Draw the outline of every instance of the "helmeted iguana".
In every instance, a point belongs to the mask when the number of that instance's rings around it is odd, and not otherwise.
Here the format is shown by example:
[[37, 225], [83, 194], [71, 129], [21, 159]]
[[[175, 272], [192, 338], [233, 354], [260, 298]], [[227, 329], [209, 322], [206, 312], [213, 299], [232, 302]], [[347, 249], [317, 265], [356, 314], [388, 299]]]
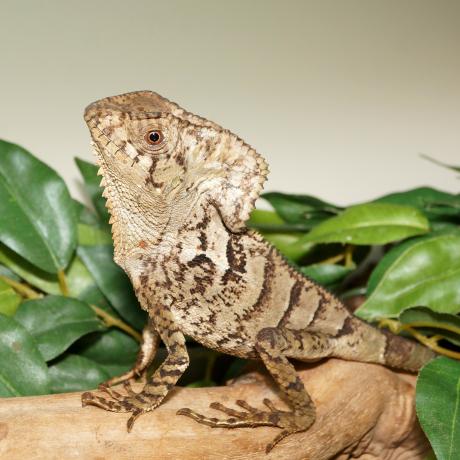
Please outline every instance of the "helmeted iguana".
[[[337, 298], [290, 266], [275, 248], [245, 224], [262, 189], [268, 170], [264, 158], [234, 134], [212, 122], [188, 112], [154, 92], [142, 91], [102, 99], [86, 107], [85, 118], [90, 130], [111, 218], [116, 261], [129, 276], [141, 305], [150, 315], [137, 361], [132, 370], [107, 382], [103, 387], [110, 397], [106, 398], [89, 392], [82, 394], [82, 401], [111, 411], [132, 413], [128, 423], [129, 431], [138, 416], [157, 407], [189, 365], [185, 336], [189, 336], [206, 347], [235, 356], [262, 360], [290, 407], [290, 411], [279, 411], [270, 400], [263, 400], [266, 409], [260, 410], [243, 401], [235, 401], [241, 410], [228, 408], [217, 402], [210, 406], [228, 415], [223, 420], [199, 414], [185, 407], [178, 412], [212, 427], [241, 427], [274, 426], [283, 429], [267, 447], [267, 452], [285, 436], [308, 429], [315, 421], [315, 407], [289, 358], [307, 362], [329, 357], [384, 364], [393, 367], [416, 371], [434, 355], [431, 351], [409, 340], [378, 330], [354, 317]], [[165, 344], [169, 355], [138, 394], [129, 385], [130, 379], [143, 373], [152, 361], [160, 340]], [[115, 391], [109, 386], [125, 381], [126, 395]]]

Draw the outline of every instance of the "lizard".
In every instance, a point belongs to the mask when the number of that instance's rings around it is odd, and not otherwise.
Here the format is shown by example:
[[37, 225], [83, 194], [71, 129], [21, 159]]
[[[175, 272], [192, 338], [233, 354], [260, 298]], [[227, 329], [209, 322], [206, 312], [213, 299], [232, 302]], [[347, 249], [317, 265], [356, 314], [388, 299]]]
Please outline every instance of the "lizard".
[[[432, 351], [413, 341], [376, 328], [352, 315], [337, 297], [299, 272], [270, 244], [256, 231], [247, 227], [246, 223], [263, 188], [268, 172], [267, 163], [263, 157], [236, 135], [213, 122], [189, 112], [155, 92], [137, 91], [98, 100], [87, 107], [84, 116], [90, 132], [112, 227], [115, 261], [129, 276], [140, 304], [148, 313], [148, 321], [143, 333], [143, 340], [134, 369], [101, 385], [103, 395], [92, 392], [82, 394], [82, 405], [94, 405], [109, 411], [131, 413], [126, 427], [130, 432], [137, 417], [158, 407], [189, 365], [185, 336], [190, 337], [205, 347], [237, 357], [261, 360], [275, 382], [290, 410], [279, 410], [271, 400], [263, 399], [264, 410], [241, 400], [236, 400], [237, 410], [214, 401], [210, 407], [224, 414], [222, 418], [201, 414], [187, 407], [177, 412], [209, 427], [248, 427], [271, 426], [280, 428], [279, 434], [266, 447], [267, 453], [285, 437], [308, 429], [315, 421], [315, 405], [290, 360], [311, 362], [330, 357], [380, 364], [415, 372], [435, 356]], [[145, 383], [141, 392], [135, 392], [131, 386], [133, 379], [145, 375], [162, 340], [168, 353], [164, 361]], [[122, 382], [125, 390], [116, 391], [112, 386]]]

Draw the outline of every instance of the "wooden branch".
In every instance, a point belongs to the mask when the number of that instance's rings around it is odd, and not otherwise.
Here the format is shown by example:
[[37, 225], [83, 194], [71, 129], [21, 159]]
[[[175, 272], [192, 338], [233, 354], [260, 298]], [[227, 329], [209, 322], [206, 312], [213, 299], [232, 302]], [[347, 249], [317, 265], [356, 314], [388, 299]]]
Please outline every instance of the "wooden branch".
[[0, 402], [0, 457], [11, 460], [22, 459], [173, 459], [283, 459], [344, 460], [348, 458], [398, 460], [422, 460], [428, 450], [428, 444], [416, 421], [414, 407], [414, 387], [415, 377], [396, 373], [377, 365], [348, 362], [331, 359], [300, 371], [301, 375], [318, 408], [318, 419], [309, 431], [287, 437], [268, 456], [264, 452], [265, 446], [280, 431], [276, 428], [212, 429], [175, 413], [179, 408], [189, 407], [207, 414], [221, 415], [208, 407], [212, 401], [219, 401], [230, 406], [237, 399], [242, 399], [261, 407], [262, 398], [267, 397], [277, 400], [271, 384], [264, 378], [248, 383], [248, 378], [226, 387], [204, 388], [176, 388], [165, 403], [153, 412], [139, 417], [130, 435], [126, 431], [127, 414], [110, 413], [94, 407], [81, 408], [80, 393], [5, 399]]

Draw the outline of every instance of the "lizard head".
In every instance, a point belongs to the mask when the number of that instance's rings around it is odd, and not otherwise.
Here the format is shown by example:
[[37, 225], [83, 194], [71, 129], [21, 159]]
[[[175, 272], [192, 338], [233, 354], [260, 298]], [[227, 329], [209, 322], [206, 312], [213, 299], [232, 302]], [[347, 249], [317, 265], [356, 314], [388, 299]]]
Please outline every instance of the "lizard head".
[[[161, 219], [170, 221], [175, 211], [182, 215], [193, 207], [198, 200], [205, 200], [217, 208], [222, 219], [231, 231], [241, 231], [262, 189], [268, 170], [264, 159], [234, 134], [214, 123], [184, 110], [174, 103], [153, 92], [140, 91], [106, 98], [93, 103], [86, 108], [84, 118], [90, 130], [94, 149], [103, 179], [101, 183], [113, 223], [128, 215], [132, 218], [151, 220], [143, 223], [148, 226], [161, 226]], [[187, 209], [181, 209], [179, 203], [186, 203]]]

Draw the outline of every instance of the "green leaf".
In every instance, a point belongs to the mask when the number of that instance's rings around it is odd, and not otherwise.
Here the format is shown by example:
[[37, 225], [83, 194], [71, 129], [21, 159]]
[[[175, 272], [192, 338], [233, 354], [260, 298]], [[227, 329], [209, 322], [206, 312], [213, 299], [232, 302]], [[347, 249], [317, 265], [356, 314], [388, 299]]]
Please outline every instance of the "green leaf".
[[459, 232], [459, 227], [451, 224], [447, 224], [443, 223], [442, 225], [435, 224], [436, 229], [428, 234], [422, 236], [411, 238], [396, 245], [387, 252], [381, 259], [370, 275], [368, 282], [366, 295], [369, 297], [372, 293], [390, 266], [409, 248], [415, 244], [418, 244], [423, 241], [431, 239], [436, 236], [444, 234], [457, 233]]
[[253, 228], [261, 232], [267, 233], [300, 232], [305, 232], [310, 230], [312, 226], [308, 223], [287, 223], [277, 215], [277, 212], [256, 209], [252, 211], [250, 218], [246, 223], [248, 227]]
[[[2, 275], [6, 277], [15, 281], [21, 281], [20, 277], [19, 277], [13, 272], [8, 268], [5, 266], [0, 264], [0, 275]], [[1, 249], [1, 245], [0, 243], [0, 247]]]
[[99, 226], [80, 223], [78, 225], [78, 239], [79, 245], [85, 246], [98, 245], [107, 245], [112, 244], [112, 239], [111, 234], [108, 228], [103, 228]]
[[315, 281], [325, 286], [333, 284], [340, 282], [350, 273], [356, 268], [355, 266], [347, 267], [342, 265], [330, 264], [314, 264], [304, 267], [300, 267], [299, 269], [302, 273], [310, 278]]
[[378, 283], [366, 301], [355, 313], [360, 317], [369, 320], [375, 320], [381, 318], [396, 317], [404, 310], [410, 307], [421, 306], [426, 306], [439, 313], [458, 313], [460, 309], [460, 248], [460, 233], [447, 233], [421, 239], [406, 245], [400, 250], [394, 250], [393, 254], [388, 256], [390, 263], [385, 260], [385, 270]]
[[262, 235], [268, 242], [274, 246], [288, 259], [296, 262], [312, 251], [316, 244], [308, 241], [304, 241], [305, 236], [301, 236], [297, 233], [273, 233], [271, 232], [267, 233], [263, 232]]
[[13, 316], [22, 299], [14, 290], [13, 288], [6, 283], [0, 278], [0, 313], [9, 316]]
[[307, 195], [295, 195], [276, 192], [262, 193], [262, 197], [270, 203], [276, 211], [279, 216], [287, 222], [293, 224], [309, 224], [309, 228], [313, 227], [324, 220], [339, 213], [343, 209], [314, 197]]
[[275, 233], [269, 232], [267, 233], [263, 232], [262, 235], [268, 242], [274, 246], [288, 259], [295, 261], [300, 259], [309, 252], [316, 245], [313, 243], [302, 243], [298, 233]]
[[0, 141], [0, 216], [0, 241], [34, 265], [47, 272], [54, 273], [68, 265], [77, 243], [76, 222], [75, 208], [65, 183], [55, 171], [37, 159], [21, 147], [4, 141]]
[[247, 223], [248, 225], [253, 226], [266, 225], [273, 226], [277, 226], [285, 224], [285, 222], [277, 213], [273, 211], [265, 210], [254, 209], [251, 213], [250, 218]]
[[67, 354], [49, 367], [49, 372], [51, 380], [51, 393], [61, 393], [94, 389], [101, 383], [109, 379], [109, 374], [99, 365], [95, 362], [87, 358], [80, 356], [71, 354]]
[[111, 329], [104, 332], [90, 334], [82, 338], [75, 346], [75, 350], [79, 355], [90, 359], [99, 364], [111, 377], [119, 375], [131, 369], [134, 365], [139, 348], [139, 344], [132, 338], [126, 334], [116, 329]]
[[102, 194], [102, 189], [100, 186], [101, 179], [97, 176], [98, 167], [95, 165], [79, 158], [75, 158], [75, 162], [81, 173], [85, 183], [86, 189], [101, 220], [108, 225], [109, 215], [106, 205], [106, 201]]
[[111, 304], [120, 315], [124, 319], [137, 329], [142, 329], [146, 321], [147, 315], [141, 308], [137, 300], [130, 282], [128, 278], [121, 268], [117, 266], [113, 260], [113, 248], [110, 246], [80, 246], [77, 251], [79, 255], [91, 273], [100, 289], [107, 298]]
[[438, 460], [456, 460], [460, 458], [460, 362], [444, 357], [440, 357], [428, 363], [421, 371], [417, 381], [416, 392], [416, 410], [421, 425], [429, 440]]
[[446, 217], [455, 216], [459, 216], [460, 210], [459, 211], [460, 199], [458, 196], [429, 187], [420, 187], [411, 190], [389, 194], [372, 201], [375, 203], [383, 203], [405, 205], [414, 207], [422, 211], [429, 219], [438, 220]]
[[43, 271], [28, 262], [0, 243], [0, 261], [12, 271], [31, 285], [47, 293], [56, 294], [60, 293], [59, 285], [57, 280], [57, 276]]
[[85, 205], [74, 199], [73, 198], [73, 202], [76, 210], [77, 218], [78, 222], [89, 225], [99, 225], [99, 226], [103, 225], [100, 220], [98, 216], [92, 211], [85, 206]]
[[72, 261], [65, 273], [66, 273], [66, 277], [69, 291], [69, 295], [72, 297], [77, 297], [83, 292], [89, 288], [95, 285], [95, 281], [91, 274], [84, 264], [80, 258], [76, 256]]
[[[460, 345], [460, 317], [456, 315], [435, 312], [428, 308], [424, 307], [415, 307], [403, 311], [399, 317], [399, 321], [404, 324], [410, 324], [425, 332], [430, 335], [440, 334], [447, 340], [457, 345]], [[420, 326], [423, 324], [427, 324], [424, 326]]]
[[429, 232], [429, 223], [425, 216], [417, 209], [406, 206], [377, 203], [370, 203], [351, 207], [347, 209], [339, 216], [331, 218], [316, 226], [302, 241], [325, 243], [337, 242], [364, 245], [378, 245], [400, 240], [412, 236]]
[[[7, 266], [13, 272], [34, 287], [48, 294], [60, 295], [61, 291], [56, 275], [45, 272], [37, 268], [10, 250], [5, 246], [0, 244], [0, 262]], [[78, 257], [74, 257], [65, 271], [70, 296], [77, 296], [83, 291], [91, 286], [93, 286], [95, 282], [91, 275], [82, 262]]]
[[48, 370], [46, 364], [39, 351], [32, 336], [28, 333], [26, 329], [12, 318], [9, 318], [0, 314], [0, 396], [22, 396], [48, 394], [50, 389]]
[[106, 329], [91, 308], [86, 304], [76, 299], [59, 296], [48, 296], [41, 299], [27, 301], [21, 304], [15, 315], [15, 320], [24, 326], [34, 338], [45, 361], [49, 361], [60, 355], [73, 343], [85, 334], [96, 331]]

